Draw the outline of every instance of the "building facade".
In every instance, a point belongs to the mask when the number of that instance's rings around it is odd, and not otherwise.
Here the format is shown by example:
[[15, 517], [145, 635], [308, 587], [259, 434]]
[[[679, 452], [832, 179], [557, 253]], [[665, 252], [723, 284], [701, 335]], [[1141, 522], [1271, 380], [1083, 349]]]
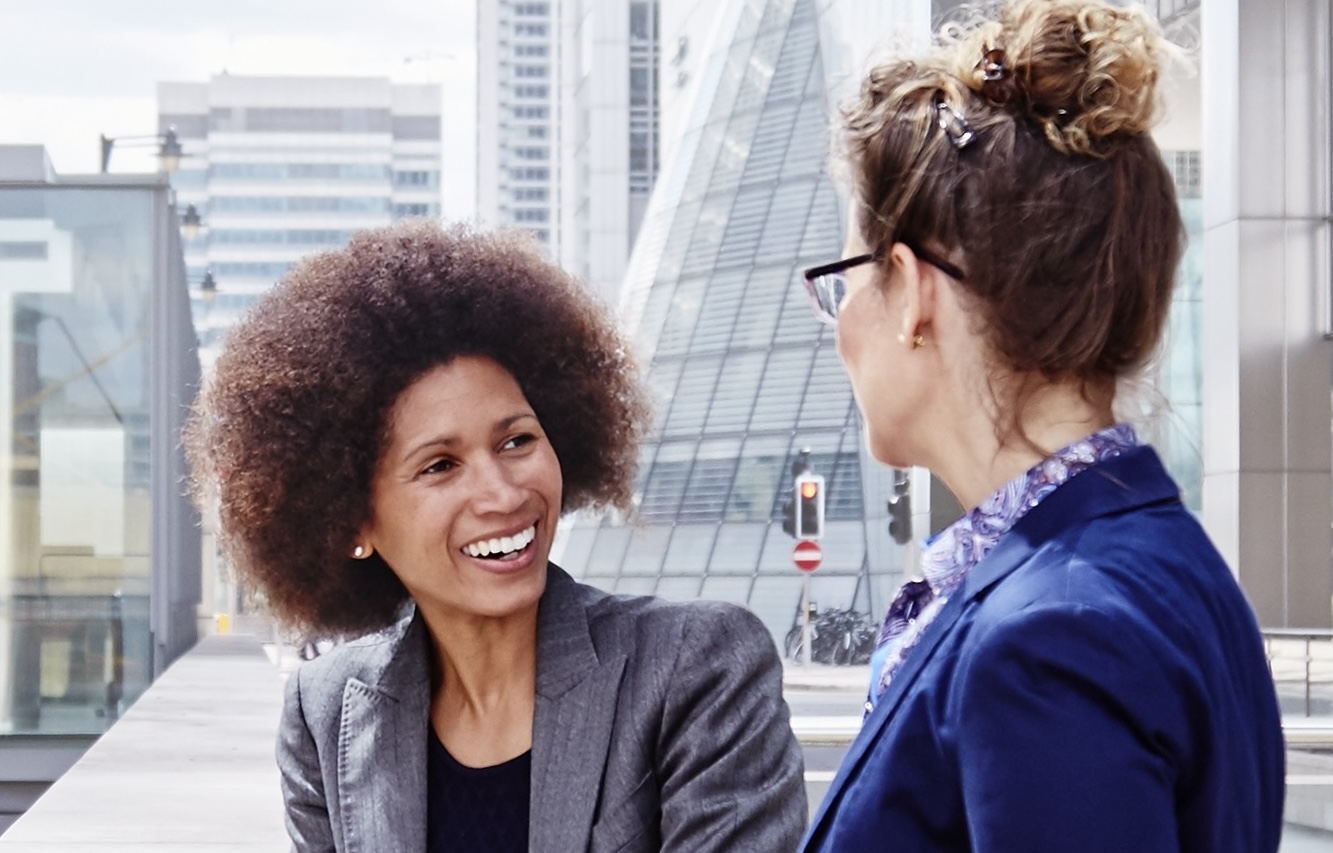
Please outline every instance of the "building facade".
[[0, 831], [168, 666], [197, 640], [197, 608], [200, 598], [200, 539], [197, 514], [182, 491], [186, 472], [178, 431], [200, 378], [176, 217], [165, 175], [56, 176], [40, 146], [0, 146], [0, 439], [6, 473], [0, 493]]
[[486, 225], [517, 228], [531, 233], [554, 259], [608, 302], [614, 301], [659, 168], [658, 98], [659, 30], [658, 0], [551, 0], [547, 2], [516, 2], [478, 3], [478, 218]]
[[[159, 129], [175, 128], [186, 154], [172, 180], [181, 206], [194, 205], [206, 225], [186, 246], [187, 271], [195, 287], [193, 307], [205, 369], [212, 364], [227, 328], [304, 254], [343, 245], [357, 229], [380, 226], [402, 216], [440, 216], [441, 89], [433, 84], [395, 84], [386, 78], [255, 77], [220, 74], [205, 82], [163, 82], [158, 85]], [[210, 272], [217, 291], [197, 287]]]

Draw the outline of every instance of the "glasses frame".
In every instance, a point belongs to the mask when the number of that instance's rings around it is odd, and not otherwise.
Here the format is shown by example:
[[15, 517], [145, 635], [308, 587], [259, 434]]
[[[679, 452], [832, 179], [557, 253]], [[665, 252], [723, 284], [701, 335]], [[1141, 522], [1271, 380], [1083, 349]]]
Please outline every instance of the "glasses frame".
[[[821, 281], [842, 281], [845, 292], [845, 272], [849, 269], [868, 263], [880, 261], [885, 256], [881, 250], [859, 255], [807, 269], [803, 273], [803, 281], [815, 318], [828, 325], [836, 326], [842, 295], [831, 293], [826, 285], [821, 285]], [[907, 241], [898, 241], [904, 243], [918, 258], [935, 267], [956, 280], [962, 280], [967, 277], [959, 267], [927, 250]]]

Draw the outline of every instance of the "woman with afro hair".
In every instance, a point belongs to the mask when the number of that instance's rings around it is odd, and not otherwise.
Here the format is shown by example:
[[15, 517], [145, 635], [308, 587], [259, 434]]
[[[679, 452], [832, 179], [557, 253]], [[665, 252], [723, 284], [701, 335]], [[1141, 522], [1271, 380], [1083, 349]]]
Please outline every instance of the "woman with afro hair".
[[611, 595], [576, 582], [547, 560], [560, 515], [588, 506], [628, 507], [638, 444], [649, 410], [626, 344], [603, 307], [519, 236], [412, 222], [360, 234], [346, 247], [299, 263], [234, 329], [186, 428], [198, 490], [216, 490], [224, 549], [239, 576], [262, 594], [276, 617], [297, 632], [353, 638], [290, 675], [277, 748], [288, 830], [298, 851], [771, 851], [795, 848], [806, 819], [802, 762], [781, 693], [781, 666], [770, 636], [752, 613], [730, 605]]

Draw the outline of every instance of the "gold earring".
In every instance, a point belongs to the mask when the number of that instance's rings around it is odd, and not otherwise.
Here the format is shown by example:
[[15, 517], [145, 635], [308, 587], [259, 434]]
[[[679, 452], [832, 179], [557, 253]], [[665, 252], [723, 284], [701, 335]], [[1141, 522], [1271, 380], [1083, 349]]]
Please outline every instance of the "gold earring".
[[367, 549], [361, 545], [357, 545], [353, 550], [352, 556], [357, 559], [361, 559], [367, 555]]
[[924, 346], [925, 342], [924, 336], [920, 334], [916, 334], [912, 340], [912, 348], [917, 349]]

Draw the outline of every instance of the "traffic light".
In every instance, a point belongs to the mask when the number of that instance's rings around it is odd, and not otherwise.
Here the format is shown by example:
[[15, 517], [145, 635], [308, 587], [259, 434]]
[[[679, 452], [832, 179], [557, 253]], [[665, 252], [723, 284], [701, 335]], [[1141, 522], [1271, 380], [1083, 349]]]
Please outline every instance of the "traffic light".
[[795, 526], [797, 539], [817, 540], [822, 537], [824, 529], [825, 491], [825, 478], [821, 475], [805, 472], [795, 478]]
[[910, 481], [905, 470], [896, 473], [893, 489], [887, 503], [889, 517], [888, 532], [896, 544], [904, 545], [912, 540]]

